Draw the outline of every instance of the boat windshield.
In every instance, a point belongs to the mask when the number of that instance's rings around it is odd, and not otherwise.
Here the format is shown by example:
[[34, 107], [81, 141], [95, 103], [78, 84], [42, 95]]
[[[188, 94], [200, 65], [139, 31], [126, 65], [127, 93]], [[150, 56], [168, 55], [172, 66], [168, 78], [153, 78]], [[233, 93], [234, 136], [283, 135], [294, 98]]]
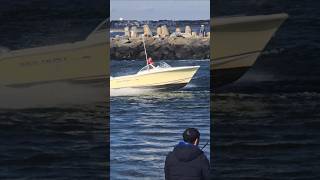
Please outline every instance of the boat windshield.
[[161, 69], [168, 68], [172, 67], [168, 64], [164, 62], [157, 62], [159, 63], [155, 63], [151, 65], [151, 64], [145, 66], [137, 73], [139, 73], [150, 70], [155, 69]]

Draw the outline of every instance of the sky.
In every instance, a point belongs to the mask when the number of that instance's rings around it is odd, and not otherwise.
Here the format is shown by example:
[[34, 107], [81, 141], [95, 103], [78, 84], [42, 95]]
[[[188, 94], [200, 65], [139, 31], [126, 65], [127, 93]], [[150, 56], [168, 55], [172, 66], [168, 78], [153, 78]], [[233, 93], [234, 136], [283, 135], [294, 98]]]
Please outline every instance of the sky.
[[111, 20], [119, 20], [121, 17], [125, 20], [205, 20], [210, 19], [210, 0], [110, 0], [110, 12]]

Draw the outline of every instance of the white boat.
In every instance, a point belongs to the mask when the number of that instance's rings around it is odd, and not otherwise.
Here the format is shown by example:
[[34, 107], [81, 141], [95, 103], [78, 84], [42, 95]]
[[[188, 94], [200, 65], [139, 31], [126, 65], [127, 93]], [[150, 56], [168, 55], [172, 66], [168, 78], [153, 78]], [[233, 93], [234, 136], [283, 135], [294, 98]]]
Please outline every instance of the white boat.
[[97, 28], [82, 41], [32, 48], [17, 50], [8, 50], [0, 52], [0, 86], [20, 87], [31, 86], [39, 84], [60, 81], [66, 81], [84, 83], [101, 81], [108, 82], [109, 76], [109, 42], [107, 26], [107, 20], [100, 24]]
[[218, 17], [212, 19], [211, 52], [211, 81], [213, 88], [222, 86], [233, 82], [239, 79], [249, 68], [253, 66], [259, 56], [269, 41], [280, 26], [287, 18], [288, 14], [275, 14], [271, 15], [246, 16], [230, 17]]
[[170, 90], [179, 89], [187, 85], [197, 71], [200, 66], [194, 66], [172, 67], [163, 61], [158, 64], [154, 64], [153, 62], [149, 62], [146, 48], [144, 40], [144, 36], [142, 35], [145, 54], [146, 62], [146, 66], [141, 69], [137, 74], [115, 77], [110, 78], [110, 89], [136, 88], [149, 89], [166, 90]]
[[131, 75], [122, 76], [116, 77], [110, 77], [110, 89], [131, 88], [155, 89], [160, 90], [170, 90], [179, 89], [187, 85], [190, 81], [200, 66], [192, 66], [172, 67], [165, 62], [161, 62], [157, 64], [149, 64], [142, 68], [138, 73]]

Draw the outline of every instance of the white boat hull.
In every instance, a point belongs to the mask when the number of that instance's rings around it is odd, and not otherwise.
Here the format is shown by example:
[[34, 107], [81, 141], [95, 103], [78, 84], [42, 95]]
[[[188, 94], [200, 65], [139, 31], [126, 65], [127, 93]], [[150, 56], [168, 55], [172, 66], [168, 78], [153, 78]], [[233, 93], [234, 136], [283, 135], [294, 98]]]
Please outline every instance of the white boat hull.
[[187, 67], [183, 67], [169, 68], [164, 70], [147, 73], [143, 73], [139, 74], [124, 76], [112, 78], [110, 80], [110, 89], [134, 88], [151, 89], [165, 90], [172, 89], [179, 89], [183, 87], [188, 84], [200, 66], [189, 66]]

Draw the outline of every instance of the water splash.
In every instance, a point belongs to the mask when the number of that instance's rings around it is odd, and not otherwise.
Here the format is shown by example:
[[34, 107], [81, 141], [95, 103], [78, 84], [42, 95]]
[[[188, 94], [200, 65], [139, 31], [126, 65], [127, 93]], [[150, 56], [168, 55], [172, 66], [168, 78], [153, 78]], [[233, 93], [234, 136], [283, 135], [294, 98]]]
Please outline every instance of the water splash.
[[111, 89], [110, 92], [110, 96], [136, 96], [152, 94], [152, 93], [156, 91], [153, 89], [134, 88], [123, 88], [119, 89]]

